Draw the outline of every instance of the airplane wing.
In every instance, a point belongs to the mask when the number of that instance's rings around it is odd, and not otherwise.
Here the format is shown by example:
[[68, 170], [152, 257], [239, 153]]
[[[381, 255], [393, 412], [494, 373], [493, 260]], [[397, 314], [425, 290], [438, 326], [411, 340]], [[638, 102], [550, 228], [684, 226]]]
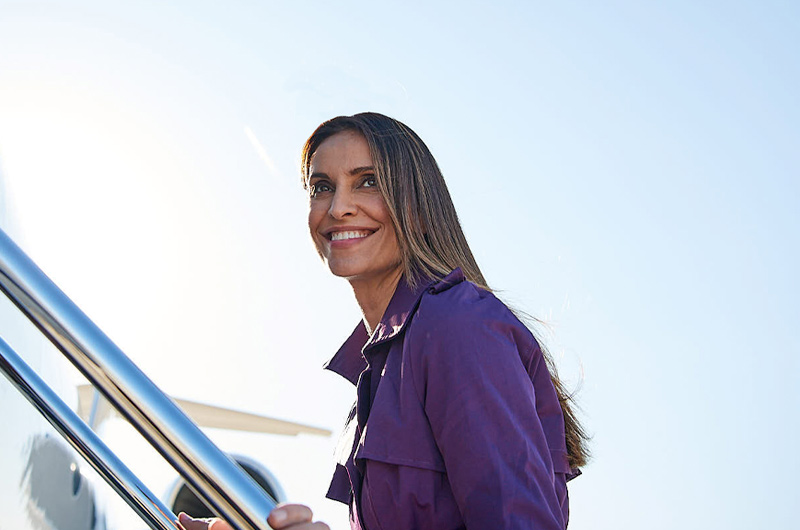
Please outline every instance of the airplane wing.
[[[308, 434], [323, 436], [328, 436], [332, 434], [330, 430], [274, 418], [172, 397], [171, 398], [198, 426], [249, 432], [289, 435]], [[102, 422], [119, 415], [91, 384], [78, 385], [78, 415], [93, 428], [97, 428]]]

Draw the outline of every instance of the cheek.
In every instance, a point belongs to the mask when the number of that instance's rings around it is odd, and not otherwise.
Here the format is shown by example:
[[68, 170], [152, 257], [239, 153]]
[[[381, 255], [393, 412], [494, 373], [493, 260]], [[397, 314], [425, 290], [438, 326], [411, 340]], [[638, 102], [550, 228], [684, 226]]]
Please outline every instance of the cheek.
[[382, 224], [388, 236], [384, 244], [388, 246], [394, 254], [400, 255], [399, 244], [397, 237], [397, 233], [389, 211], [382, 197], [378, 196], [372, 199], [369, 203], [364, 205], [365, 209], [368, 210], [370, 217]]
[[309, 211], [308, 218], [308, 223], [309, 234], [315, 246], [319, 253], [321, 250], [321, 241], [319, 240], [320, 236], [317, 231], [321, 218], [318, 210], [312, 207]]
[[376, 193], [376, 194], [363, 204], [363, 208], [368, 212], [371, 217], [387, 227], [393, 227], [393, 225], [388, 207], [382, 197]]
[[309, 206], [308, 217], [308, 227], [312, 234], [315, 232], [318, 227], [324, 216], [324, 212], [320, 205], [313, 202], [311, 202]]
[[396, 259], [401, 261], [402, 257], [402, 254], [400, 250], [399, 242], [397, 238], [396, 233], [392, 232], [392, 249]]

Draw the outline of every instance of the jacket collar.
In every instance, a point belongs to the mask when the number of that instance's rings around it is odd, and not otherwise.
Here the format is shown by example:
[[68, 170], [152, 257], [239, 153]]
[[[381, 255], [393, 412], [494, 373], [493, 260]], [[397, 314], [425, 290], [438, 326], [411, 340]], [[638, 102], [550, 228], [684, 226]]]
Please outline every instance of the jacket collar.
[[416, 308], [423, 294], [427, 291], [435, 295], [458, 283], [464, 281], [465, 277], [460, 268], [456, 268], [442, 280], [432, 280], [413, 289], [409, 286], [404, 277], [401, 278], [382, 318], [370, 337], [363, 322], [359, 322], [350, 336], [331, 359], [324, 365], [325, 369], [330, 370], [342, 376], [355, 385], [361, 373], [367, 366], [366, 354], [369, 349], [376, 345], [389, 341], [403, 331]]

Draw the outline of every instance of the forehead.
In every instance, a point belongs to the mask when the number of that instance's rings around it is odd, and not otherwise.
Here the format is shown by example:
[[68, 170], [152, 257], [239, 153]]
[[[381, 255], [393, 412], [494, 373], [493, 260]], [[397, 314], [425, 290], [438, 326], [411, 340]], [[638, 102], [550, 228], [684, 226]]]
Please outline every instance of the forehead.
[[310, 173], [330, 173], [349, 170], [373, 165], [368, 143], [361, 133], [353, 131], [342, 131], [331, 136], [321, 143], [310, 159]]

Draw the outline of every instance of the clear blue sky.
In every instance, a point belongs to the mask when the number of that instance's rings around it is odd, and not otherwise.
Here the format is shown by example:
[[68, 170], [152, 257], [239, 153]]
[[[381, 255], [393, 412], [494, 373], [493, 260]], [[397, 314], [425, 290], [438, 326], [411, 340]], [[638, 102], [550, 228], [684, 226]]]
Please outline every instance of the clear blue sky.
[[[173, 394], [338, 429], [353, 397], [344, 383], [318, 369], [353, 327], [359, 315], [346, 285], [330, 277], [318, 261], [305, 232], [305, 202], [296, 167], [302, 142], [319, 122], [335, 115], [374, 109], [403, 120], [423, 137], [441, 164], [469, 239], [489, 281], [511, 303], [548, 322], [545, 336], [571, 385], [584, 375], [579, 396], [595, 459], [571, 485], [572, 529], [793, 528], [800, 462], [793, 449], [800, 432], [800, 341], [797, 334], [800, 255], [800, 7], [791, 2], [506, 2], [491, 6], [470, 2], [125, 2], [0, 2], [0, 156], [11, 213], [27, 250], [154, 379]], [[331, 464], [329, 441], [212, 435], [266, 462], [282, 478], [293, 500], [310, 503], [335, 528], [347, 527], [343, 512], [322, 499]]]

